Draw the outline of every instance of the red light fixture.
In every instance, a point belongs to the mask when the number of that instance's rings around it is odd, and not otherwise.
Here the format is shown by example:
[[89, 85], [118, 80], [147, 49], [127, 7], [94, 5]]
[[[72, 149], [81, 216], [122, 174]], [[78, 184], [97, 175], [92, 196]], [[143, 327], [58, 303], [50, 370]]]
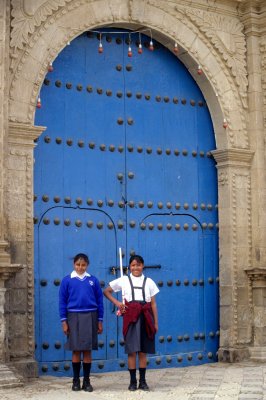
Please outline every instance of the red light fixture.
[[101, 54], [103, 53], [103, 46], [101, 42], [100, 41], [98, 49], [98, 53]]
[[225, 130], [228, 126], [228, 123], [226, 119], [224, 119], [223, 122], [223, 127]]
[[197, 70], [198, 75], [202, 75], [203, 72], [201, 67], [199, 64]]
[[98, 40], [100, 40], [98, 48], [98, 53], [101, 54], [103, 53], [103, 47], [102, 40], [102, 36], [100, 33], [100, 39]]
[[48, 72], [53, 72], [54, 68], [53, 69], [53, 65], [51, 61], [48, 66]]
[[36, 107], [40, 109], [41, 107], [41, 102], [40, 95], [37, 100], [37, 103]]
[[173, 50], [175, 54], [178, 54], [179, 52], [178, 44], [176, 42], [174, 45], [174, 49]]
[[[133, 34], [137, 34], [139, 35], [139, 39], [136, 43], [138, 54], [142, 54], [143, 52], [143, 48], [142, 43], [141, 36], [144, 32], [148, 31], [149, 33], [150, 40], [148, 44], [145, 42], [145, 47], [147, 47], [150, 51], [154, 51], [155, 48], [154, 45], [152, 37], [152, 31], [149, 29], [143, 29], [141, 30], [125, 32], [122, 32], [123, 35], [128, 35], [128, 39], [124, 42], [126, 42], [128, 46], [128, 57], [132, 57], [133, 55], [131, 36]], [[113, 33], [121, 34], [121, 32], [109, 32], [103, 31], [105, 32], [91, 30], [93, 31], [89, 31], [93, 34], [96, 33], [99, 41], [98, 49], [98, 53], [101, 54], [105, 51], [104, 50], [102, 40], [102, 36], [108, 34], [106, 33], [115, 34]], [[179, 53], [179, 48], [176, 42], [174, 45], [174, 49], [173, 50], [175, 54]], [[52, 63], [51, 65], [50, 63], [48, 67], [50, 72], [52, 71]], [[67, 45], [71, 44], [68, 40]], [[119, 43], [121, 43], [121, 39], [119, 39]]]
[[139, 31], [139, 39], [138, 50], [138, 54], [142, 54], [143, 52], [143, 50], [141, 40], [141, 34]]

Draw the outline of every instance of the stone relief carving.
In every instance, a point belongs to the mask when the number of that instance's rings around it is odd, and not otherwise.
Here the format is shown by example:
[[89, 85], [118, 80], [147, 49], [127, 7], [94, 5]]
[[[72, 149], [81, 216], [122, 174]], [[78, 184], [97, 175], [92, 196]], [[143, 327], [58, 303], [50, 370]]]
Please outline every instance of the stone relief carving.
[[30, 34], [31, 34], [35, 31], [36, 27], [38, 27], [46, 20], [48, 16], [52, 15], [54, 11], [58, 10], [61, 7], [65, 6], [65, 4], [73, 0], [38, 0], [34, 2], [29, 2], [25, 0], [12, 0], [12, 10], [11, 14], [13, 19], [11, 23], [12, 31], [10, 44], [11, 48], [18, 49], [23, 49], [24, 45], [28, 42]]
[[[33, 337], [34, 327], [34, 321], [33, 317], [34, 313], [34, 306], [33, 302], [34, 294], [33, 261], [33, 241], [32, 218], [32, 177], [33, 159], [29, 151], [20, 150], [14, 149], [10, 149], [10, 156], [23, 159], [25, 161], [26, 175], [25, 186], [26, 200], [23, 206], [25, 208], [26, 218], [25, 233], [26, 231], [26, 249], [27, 271], [27, 307], [26, 305], [27, 313], [27, 328], [28, 338], [27, 342], [28, 346], [27, 350], [27, 355], [33, 354], [34, 350], [34, 341]], [[11, 204], [8, 200], [7, 214], [12, 215]], [[8, 199], [13, 196], [13, 192], [10, 190], [8, 190]], [[10, 170], [9, 174], [11, 180], [14, 173], [15, 172]]]
[[220, 53], [222, 56], [226, 64], [230, 69], [235, 80], [239, 88], [243, 107], [247, 108], [247, 90], [248, 84], [246, 64], [246, 46], [245, 37], [243, 33], [243, 25], [236, 19], [218, 15], [210, 12], [195, 10], [192, 8], [187, 8], [183, 10], [187, 16], [191, 19], [206, 36]]
[[26, 14], [30, 16], [33, 16], [38, 9], [45, 3], [48, 1], [46, 0], [33, 0], [35, 1], [29, 0], [24, 0], [22, 1], [23, 5], [23, 9]]
[[[175, 6], [172, 2], [172, 12], [181, 13], [185, 15], [200, 31], [222, 56], [224, 61], [234, 77], [240, 92], [243, 107], [247, 108], [247, 90], [248, 84], [246, 64], [246, 46], [245, 37], [243, 31], [243, 25], [235, 18], [225, 16], [216, 14], [209, 11], [202, 11], [192, 6], [186, 7], [179, 5]], [[148, 0], [149, 4], [161, 8], [158, 1], [154, 0]]]
[[228, 184], [228, 174], [225, 172], [219, 172], [218, 175], [218, 180], [219, 184], [223, 186]]
[[262, 76], [262, 80], [263, 98], [264, 109], [263, 116], [264, 126], [266, 129], [266, 37], [261, 41], [260, 45], [261, 57]]
[[[241, 195], [239, 191], [240, 186], [245, 188], [246, 204], [247, 222], [247, 226], [242, 228], [245, 229], [246, 236], [247, 257], [246, 262], [249, 269], [252, 264], [252, 245], [251, 212], [251, 180], [250, 173], [246, 172], [245, 174], [237, 173], [232, 174], [232, 218], [233, 226], [232, 237], [233, 241], [232, 246], [233, 253], [232, 278], [233, 310], [233, 333], [234, 343], [237, 344], [250, 343], [251, 329], [249, 325], [249, 333], [247, 338], [239, 340], [239, 328], [240, 326], [238, 304], [239, 304], [238, 293], [238, 284], [239, 272], [244, 267], [239, 264], [239, 242], [237, 228], [241, 219], [239, 208], [239, 204], [241, 199]], [[248, 302], [250, 308], [250, 299], [249, 297]], [[249, 295], [250, 297], [250, 290]]]

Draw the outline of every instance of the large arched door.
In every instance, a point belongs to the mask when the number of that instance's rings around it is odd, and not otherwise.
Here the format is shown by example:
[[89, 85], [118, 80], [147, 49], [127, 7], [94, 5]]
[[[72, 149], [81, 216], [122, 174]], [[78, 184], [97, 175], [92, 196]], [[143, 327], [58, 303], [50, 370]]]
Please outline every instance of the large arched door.
[[[218, 343], [218, 308], [217, 181], [215, 165], [209, 153], [215, 148], [214, 133], [208, 109], [201, 92], [183, 64], [165, 48], [156, 43], [153, 53], [145, 45], [148, 39], [144, 38], [142, 55], [137, 54], [137, 48], [133, 42], [133, 57], [128, 57], [127, 34], [115, 32], [102, 34], [104, 53], [98, 54], [99, 37], [93, 32], [85, 33], [76, 39], [60, 53], [53, 65], [53, 72], [48, 73], [41, 91], [42, 108], [37, 110], [35, 124], [47, 126], [47, 130], [38, 141], [35, 150], [35, 254], [36, 356], [40, 366], [40, 373], [66, 374], [70, 369], [71, 354], [63, 350], [64, 340], [58, 314], [58, 290], [61, 278], [72, 270], [72, 256], [81, 251], [88, 253], [91, 261], [90, 272], [98, 277], [103, 287], [119, 275], [118, 260], [118, 246], [123, 248], [125, 268], [130, 254], [139, 253], [144, 257], [147, 275], [154, 279], [160, 289], [157, 299], [159, 312], [159, 330], [156, 340], [157, 355], [148, 358], [152, 367], [191, 365], [215, 360]], [[116, 317], [114, 307], [109, 303], [105, 303], [104, 334], [99, 338], [100, 348], [94, 355], [93, 370], [105, 371], [126, 368], [120, 318]], [[132, 33], [132, 41], [139, 38]]]

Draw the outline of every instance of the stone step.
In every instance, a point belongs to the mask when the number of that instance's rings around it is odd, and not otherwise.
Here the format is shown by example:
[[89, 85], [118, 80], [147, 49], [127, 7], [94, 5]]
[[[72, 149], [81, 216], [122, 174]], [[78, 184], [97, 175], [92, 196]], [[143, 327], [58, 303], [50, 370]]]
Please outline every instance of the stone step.
[[0, 363], [0, 389], [4, 389], [18, 387], [23, 386], [23, 378], [20, 376], [14, 371], [11, 368], [4, 364]]

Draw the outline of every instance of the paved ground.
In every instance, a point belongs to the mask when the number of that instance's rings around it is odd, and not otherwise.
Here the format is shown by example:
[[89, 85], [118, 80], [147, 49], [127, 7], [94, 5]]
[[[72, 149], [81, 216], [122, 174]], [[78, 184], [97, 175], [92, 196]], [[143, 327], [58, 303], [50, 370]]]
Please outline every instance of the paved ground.
[[127, 391], [128, 381], [128, 372], [98, 374], [92, 375], [91, 380], [94, 390], [92, 393], [81, 392], [71, 392], [71, 379], [67, 378], [43, 377], [27, 383], [22, 387], [3, 389], [0, 388], [0, 400], [7, 400], [27, 399], [36, 400], [82, 400], [86, 398], [93, 400], [172, 400], [176, 399], [185, 400], [207, 400], [211, 399], [220, 400], [231, 400], [235, 399], [244, 400], [257, 400], [261, 399], [266, 400], [266, 364], [246, 362], [245, 363], [231, 364], [218, 363], [192, 367], [182, 368], [173, 368], [147, 371], [147, 381], [150, 387], [150, 392], [145, 392], [141, 391], [131, 392]]

